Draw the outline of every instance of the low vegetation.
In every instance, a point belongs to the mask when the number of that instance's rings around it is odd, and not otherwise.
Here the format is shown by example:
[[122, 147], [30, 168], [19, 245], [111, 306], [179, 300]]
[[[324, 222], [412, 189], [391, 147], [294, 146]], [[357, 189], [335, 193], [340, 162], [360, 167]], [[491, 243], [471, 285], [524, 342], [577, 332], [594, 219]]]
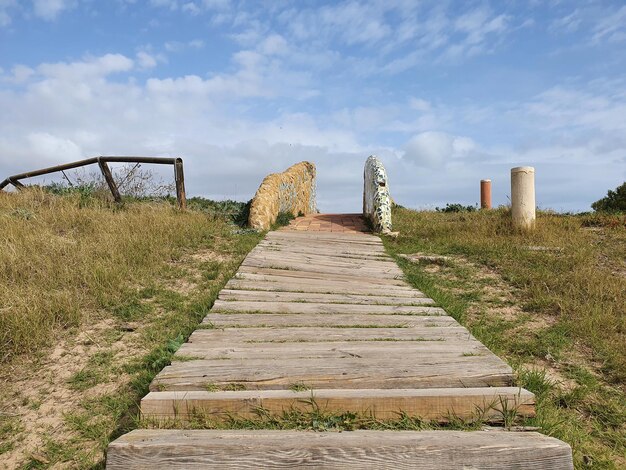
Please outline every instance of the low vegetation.
[[595, 211], [606, 212], [626, 212], [626, 181], [614, 190], [608, 190], [607, 196], [593, 203], [592, 207]]
[[[536, 232], [528, 234], [512, 231], [509, 210], [422, 212], [394, 208], [394, 230], [401, 232], [397, 239], [385, 239], [386, 248], [397, 257], [409, 280], [470, 329], [475, 336], [497, 354], [508, 359], [518, 372], [519, 383], [537, 394], [538, 417], [525, 423], [572, 444], [577, 467], [622, 468], [626, 465], [626, 288], [626, 230], [623, 215], [587, 214], [578, 216], [539, 212]], [[397, 255], [423, 253], [422, 262], [412, 263]], [[433, 255], [444, 255], [445, 262], [432, 264]]]
[[210, 309], [221, 287], [234, 273], [243, 258], [261, 236], [235, 224], [246, 204], [191, 199], [188, 212], [179, 212], [168, 199], [150, 200], [135, 197], [119, 207], [85, 186], [61, 190], [30, 189], [17, 194], [0, 193], [0, 460], [10, 468], [44, 468], [71, 463], [73, 469], [103, 466], [103, 451], [110, 440], [137, 426], [137, 403], [147, 393], [150, 380], [168, 363], [175, 352]]

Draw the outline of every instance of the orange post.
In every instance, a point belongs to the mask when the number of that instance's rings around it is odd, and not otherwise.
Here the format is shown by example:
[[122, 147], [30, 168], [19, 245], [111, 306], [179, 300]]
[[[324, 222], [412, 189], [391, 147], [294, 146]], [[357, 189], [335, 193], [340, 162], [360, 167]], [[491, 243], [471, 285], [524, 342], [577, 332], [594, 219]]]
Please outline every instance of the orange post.
[[491, 181], [490, 178], [485, 180], [481, 180], [480, 185], [480, 203], [481, 209], [492, 209]]

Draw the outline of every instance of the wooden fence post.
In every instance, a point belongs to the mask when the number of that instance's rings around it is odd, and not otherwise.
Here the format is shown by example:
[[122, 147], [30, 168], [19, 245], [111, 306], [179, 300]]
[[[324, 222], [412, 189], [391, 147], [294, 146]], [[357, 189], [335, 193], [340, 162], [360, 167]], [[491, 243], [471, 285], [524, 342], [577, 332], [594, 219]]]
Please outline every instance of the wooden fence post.
[[186, 210], [186, 195], [185, 190], [184, 179], [183, 162], [181, 158], [177, 158], [175, 162], [175, 176], [176, 190], [178, 206], [180, 210]]
[[117, 186], [114, 180], [110, 169], [105, 161], [98, 159], [98, 164], [103, 175], [110, 189], [114, 199], [116, 203], [121, 203], [122, 199]]

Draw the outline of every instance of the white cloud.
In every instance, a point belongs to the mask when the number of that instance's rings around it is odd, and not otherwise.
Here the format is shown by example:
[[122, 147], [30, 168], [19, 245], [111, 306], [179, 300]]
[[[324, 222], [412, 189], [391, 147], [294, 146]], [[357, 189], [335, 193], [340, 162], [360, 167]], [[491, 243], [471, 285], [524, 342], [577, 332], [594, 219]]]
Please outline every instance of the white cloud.
[[15, 84], [20, 84], [26, 82], [35, 72], [31, 67], [20, 64], [14, 66], [11, 70], [11, 76], [3, 78], [4, 81], [8, 81]]
[[43, 19], [49, 21], [55, 20], [60, 13], [64, 11], [76, 7], [76, 0], [33, 0], [33, 9], [35, 16]]
[[287, 41], [280, 35], [276, 34], [271, 34], [263, 40], [259, 47], [260, 52], [266, 55], [281, 55], [286, 53], [288, 49]]
[[137, 54], [137, 61], [140, 67], [145, 69], [155, 67], [157, 64], [157, 59], [153, 56], [143, 51], [139, 51]]
[[12, 20], [10, 12], [17, 6], [16, 0], [0, 0], [0, 27], [4, 27], [9, 25]]
[[409, 101], [409, 105], [412, 109], [423, 112], [429, 111], [431, 108], [431, 104], [426, 100], [420, 98], [416, 98], [412, 97]]
[[68, 161], [77, 160], [83, 157], [82, 149], [74, 142], [71, 139], [55, 136], [45, 132], [29, 133], [27, 139], [29, 147], [35, 158], [48, 159], [52, 156], [57, 155], [62, 155]]
[[451, 135], [443, 132], [427, 131], [416, 135], [407, 142], [404, 148], [403, 158], [418, 165], [422, 165], [428, 167], [440, 167], [449, 162], [453, 159], [467, 155], [477, 147], [471, 139], [464, 137]]
[[169, 9], [173, 11], [178, 9], [179, 8], [179, 4], [178, 0], [150, 0], [150, 3], [152, 6], [165, 8]]
[[619, 42], [626, 41], [626, 6], [622, 6], [617, 12], [607, 12], [607, 15], [602, 18], [594, 28], [593, 41], [596, 42], [604, 41], [611, 42]]
[[552, 21], [550, 25], [550, 30], [558, 32], [558, 31], [562, 31], [570, 33], [574, 32], [578, 30], [582, 22], [582, 18], [581, 11], [577, 8], [572, 12], [564, 17], [558, 18]]
[[174, 52], [176, 53], [185, 51], [191, 49], [201, 49], [205, 46], [205, 42], [201, 39], [194, 39], [187, 42], [173, 41], [169, 41], [164, 44], [164, 47], [167, 52]]

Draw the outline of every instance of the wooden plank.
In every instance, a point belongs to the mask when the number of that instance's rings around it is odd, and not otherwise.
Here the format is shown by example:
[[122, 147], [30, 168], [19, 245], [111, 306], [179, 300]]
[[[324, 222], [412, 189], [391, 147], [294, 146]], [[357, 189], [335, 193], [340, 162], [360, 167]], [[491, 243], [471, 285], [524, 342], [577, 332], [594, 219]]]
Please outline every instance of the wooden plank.
[[231, 344], [191, 343], [186, 343], [181, 346], [174, 357], [174, 362], [179, 358], [184, 360], [215, 359], [274, 359], [278, 358], [295, 360], [303, 358], [343, 358], [354, 357], [366, 359], [370, 357], [378, 358], [383, 357], [389, 360], [396, 358], [415, 357], [425, 360], [434, 357], [459, 357], [471, 355], [480, 356], [494, 356], [489, 350], [477, 341], [415, 342], [348, 342], [341, 342], [272, 343], [235, 343]]
[[288, 269], [280, 269], [245, 266], [240, 266], [237, 274], [242, 273], [262, 274], [271, 276], [287, 278], [313, 279], [345, 281], [355, 284], [365, 284], [376, 285], [410, 287], [406, 282], [401, 279], [390, 279], [381, 277], [362, 275], [356, 273], [350, 274], [335, 273], [331, 275], [328, 273], [320, 273], [312, 271], [300, 271]]
[[573, 470], [571, 447], [564, 442], [533, 432], [478, 431], [474, 432], [452, 431], [364, 431], [342, 432], [283, 431], [167, 430], [149, 430], [134, 430], [111, 443], [108, 448], [106, 465], [108, 470], [147, 469], [167, 468], [174, 469], [205, 468], [218, 469], [259, 469], [316, 468], [349, 470], [354, 469], [450, 469], [502, 469]]
[[209, 313], [202, 321], [202, 325], [211, 325], [217, 328], [229, 327], [233, 328], [250, 327], [254, 326], [261, 327], [316, 327], [354, 327], [363, 326], [390, 327], [461, 327], [451, 316], [389, 315], [363, 314], [336, 314], [330, 315], [308, 314], [267, 314], [229, 313], [225, 314]]
[[381, 240], [374, 237], [364, 237], [360, 235], [352, 236], [348, 234], [342, 235], [334, 235], [320, 232], [318, 233], [293, 233], [287, 236], [281, 236], [277, 237], [272, 234], [268, 234], [265, 240], [274, 243], [293, 244], [293, 245], [310, 243], [325, 246], [340, 246], [350, 244], [355, 248], [377, 250], [384, 250], [384, 245]]
[[317, 293], [384, 296], [410, 298], [415, 298], [426, 297], [423, 293], [415, 289], [392, 286], [384, 286], [386, 287], [361, 285], [352, 283], [347, 283], [313, 280], [284, 280], [284, 278], [278, 278], [260, 275], [249, 275], [242, 275], [237, 279], [231, 279], [226, 285], [226, 289], [237, 290], [250, 290], [280, 292], [293, 292], [300, 293], [304, 292]]
[[341, 303], [367, 305], [400, 305], [407, 306], [434, 305], [434, 300], [424, 297], [416, 298], [344, 294], [303, 293], [283, 292], [273, 292], [237, 290], [233, 290], [225, 288], [219, 294], [219, 300], [228, 301], [265, 301], [288, 302], [327, 303]]
[[200, 415], [212, 420], [228, 420], [232, 417], [243, 419], [258, 419], [258, 410], [262, 409], [270, 416], [281, 416], [283, 412], [297, 410], [305, 413], [313, 411], [313, 405], [324, 413], [342, 413], [349, 412], [362, 414], [383, 420], [397, 420], [402, 413], [412, 417], [430, 421], [447, 422], [452, 416], [456, 419], [480, 419], [487, 422], [501, 422], [506, 411], [520, 417], [535, 417], [535, 397], [530, 391], [515, 387], [484, 387], [477, 388], [421, 389], [365, 389], [343, 390], [329, 389], [296, 392], [288, 390], [240, 391], [219, 391], [151, 392], [141, 400], [141, 412], [143, 418], [156, 421], [175, 420], [184, 423], [193, 415]]
[[377, 236], [364, 234], [345, 234], [341, 233], [315, 232], [270, 232], [266, 235], [266, 239], [270, 241], [278, 241], [295, 243], [308, 242], [324, 243], [329, 245], [336, 244], [350, 244], [354, 246], [365, 246], [378, 247], [384, 250], [384, 246], [381, 239]]
[[355, 275], [359, 277], [371, 277], [379, 279], [385, 279], [394, 280], [400, 278], [403, 274], [399, 268], [393, 267], [378, 269], [373, 269], [362, 266], [357, 266], [349, 267], [348, 263], [345, 267], [336, 267], [319, 264], [313, 264], [298, 262], [293, 262], [289, 260], [260, 261], [253, 259], [247, 259], [242, 263], [241, 267], [254, 268], [267, 268], [277, 270], [286, 270], [307, 273], [315, 273], [350, 276]]
[[215, 344], [220, 343], [233, 344], [237, 342], [271, 342], [344, 341], [447, 341], [451, 340], [460, 341], [477, 341], [464, 327], [453, 327], [396, 328], [338, 328], [328, 327], [266, 328], [253, 328], [199, 329], [193, 332], [188, 342], [192, 343], [209, 342]]
[[302, 358], [295, 361], [291, 359], [199, 360], [176, 362], [164, 368], [155, 378], [150, 386], [150, 391], [205, 390], [210, 387], [223, 387], [235, 384], [243, 389], [258, 390], [287, 389], [295, 384], [302, 383], [313, 389], [329, 388], [350, 389], [379, 388], [383, 389], [404, 388], [450, 388], [511, 386], [513, 380], [512, 369], [495, 356], [429, 357], [423, 359], [417, 354], [408, 358], [389, 361], [384, 357], [374, 358], [325, 358], [322, 362], [317, 358]]
[[390, 257], [385, 250], [384, 245], [364, 245], [357, 243], [351, 243], [350, 241], [342, 242], [330, 242], [322, 240], [309, 239], [297, 240], [270, 240], [266, 238], [257, 245], [258, 249], [273, 248], [296, 251], [299, 250], [313, 250], [321, 253], [333, 251], [359, 255], [360, 254], [371, 256], [379, 256]]
[[282, 254], [289, 257], [293, 254], [327, 256], [332, 256], [343, 259], [369, 260], [378, 261], [387, 261], [394, 259], [384, 252], [373, 252], [370, 250], [356, 250], [349, 248], [345, 248], [318, 246], [311, 246], [307, 244], [296, 246], [288, 244], [279, 245], [274, 243], [261, 242], [249, 253], [252, 254], [272, 252], [278, 254]]
[[329, 303], [309, 303], [287, 302], [237, 301], [230, 301], [216, 300], [212, 309], [213, 313], [230, 312], [248, 312], [289, 313], [302, 313], [323, 314], [346, 313], [378, 314], [447, 315], [447, 313], [441, 307], [419, 306], [387, 305], [368, 305]]
[[243, 264], [245, 266], [266, 267], [283, 266], [296, 270], [309, 270], [314, 267], [330, 273], [336, 271], [340, 273], [342, 269], [351, 269], [358, 270], [359, 274], [364, 274], [376, 276], [380, 274], [399, 276], [404, 275], [398, 266], [393, 263], [368, 261], [360, 261], [352, 259], [345, 259], [317, 257], [313, 259], [302, 256], [294, 257], [282, 255], [275, 256], [263, 254], [254, 256], [250, 256], [246, 258]]
[[384, 260], [393, 259], [382, 249], [360, 248], [352, 244], [338, 245], [330, 246], [326, 244], [318, 244], [309, 242], [305, 242], [297, 244], [291, 243], [280, 243], [263, 241], [253, 249], [252, 253], [271, 251], [278, 253], [293, 253], [325, 255], [333, 255], [361, 257]]
[[417, 293], [417, 296], [425, 296], [420, 291], [406, 284], [401, 284], [397, 283], [393, 284], [373, 282], [368, 282], [367, 280], [351, 279], [341, 279], [334, 276], [318, 277], [308, 277], [304, 276], [296, 277], [285, 276], [283, 272], [273, 274], [245, 272], [239, 271], [231, 280], [235, 281], [239, 280], [252, 281], [273, 282], [287, 284], [297, 284], [326, 287], [331, 288], [336, 285], [339, 288], [351, 288], [369, 291], [375, 290], [375, 295], [385, 295], [386, 291], [391, 293], [388, 295], [407, 295], [412, 296]]
[[335, 253], [329, 252], [328, 254], [310, 253], [303, 253], [299, 251], [289, 252], [281, 252], [264, 249], [254, 251], [248, 254], [246, 260], [284, 260], [296, 262], [300, 262], [317, 263], [334, 266], [359, 266], [370, 267], [374, 269], [385, 268], [392, 268], [400, 270], [392, 258], [382, 259], [368, 259], [342, 258]]

